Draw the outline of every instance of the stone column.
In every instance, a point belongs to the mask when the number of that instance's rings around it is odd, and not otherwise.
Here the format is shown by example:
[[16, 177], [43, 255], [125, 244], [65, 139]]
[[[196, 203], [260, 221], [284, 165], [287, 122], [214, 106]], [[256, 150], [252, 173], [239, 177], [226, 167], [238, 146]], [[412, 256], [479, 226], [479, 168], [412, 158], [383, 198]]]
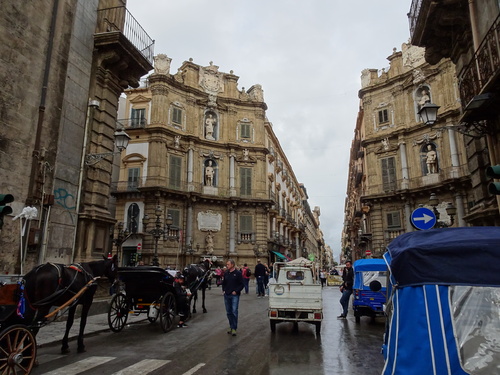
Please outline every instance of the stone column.
[[236, 237], [235, 228], [236, 228], [235, 221], [235, 212], [234, 208], [231, 207], [229, 213], [230, 216], [229, 221], [229, 253], [234, 255], [235, 251], [235, 235]]
[[409, 180], [408, 165], [406, 151], [406, 146], [405, 142], [400, 142], [399, 145], [400, 153], [402, 168], [402, 177], [403, 179], [401, 187], [403, 189], [408, 189], [409, 187]]

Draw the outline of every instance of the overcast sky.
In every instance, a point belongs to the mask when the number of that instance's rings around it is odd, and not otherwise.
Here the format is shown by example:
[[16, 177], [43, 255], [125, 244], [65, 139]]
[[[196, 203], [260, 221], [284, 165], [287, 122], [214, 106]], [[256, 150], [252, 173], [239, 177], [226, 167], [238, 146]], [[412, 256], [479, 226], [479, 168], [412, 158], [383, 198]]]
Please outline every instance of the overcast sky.
[[264, 91], [264, 100], [268, 106], [267, 115], [298, 180], [307, 188], [311, 209], [318, 205], [321, 210], [320, 220], [326, 243], [332, 247], [337, 262], [340, 251], [347, 183], [349, 153], [359, 107], [358, 92], [361, 86], [360, 79], [362, 69], [380, 69], [389, 67], [387, 57], [409, 39], [408, 14], [412, 0], [176, 0], [128, 0], [127, 8], [155, 42], [155, 55], [163, 53], [172, 58], [171, 73], [175, 73], [183, 62], [192, 57], [195, 64], [208, 66], [211, 61], [218, 66], [220, 72], [228, 73], [232, 70], [239, 78], [238, 87], [247, 89], [256, 84], [261, 84]]

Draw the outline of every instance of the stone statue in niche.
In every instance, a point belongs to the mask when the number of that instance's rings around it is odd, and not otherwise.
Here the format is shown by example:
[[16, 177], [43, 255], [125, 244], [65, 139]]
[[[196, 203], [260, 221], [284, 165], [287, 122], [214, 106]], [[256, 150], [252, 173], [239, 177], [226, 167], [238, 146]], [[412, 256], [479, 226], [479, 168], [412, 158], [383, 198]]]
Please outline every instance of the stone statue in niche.
[[430, 98], [429, 93], [424, 87], [421, 92], [418, 101], [418, 107], [419, 111], [421, 109], [423, 105], [430, 102]]
[[214, 133], [214, 129], [216, 124], [216, 120], [215, 116], [211, 113], [208, 113], [205, 120], [205, 138], [209, 140], [213, 140], [215, 139], [213, 135]]
[[214, 239], [212, 234], [211, 231], [209, 231], [206, 237], [206, 251], [208, 254], [212, 254], [214, 250]]
[[212, 165], [213, 163], [210, 159], [205, 167], [205, 185], [208, 186], [213, 186], [214, 181], [214, 174], [215, 172], [213, 167]]
[[425, 157], [427, 168], [427, 174], [432, 174], [437, 173], [437, 154], [435, 150], [433, 149], [431, 144], [427, 144], [427, 152]]
[[180, 146], [180, 142], [181, 136], [175, 136], [174, 141], [174, 146], [175, 148], [179, 148]]
[[244, 149], [243, 152], [243, 160], [249, 160], [249, 151], [248, 149]]

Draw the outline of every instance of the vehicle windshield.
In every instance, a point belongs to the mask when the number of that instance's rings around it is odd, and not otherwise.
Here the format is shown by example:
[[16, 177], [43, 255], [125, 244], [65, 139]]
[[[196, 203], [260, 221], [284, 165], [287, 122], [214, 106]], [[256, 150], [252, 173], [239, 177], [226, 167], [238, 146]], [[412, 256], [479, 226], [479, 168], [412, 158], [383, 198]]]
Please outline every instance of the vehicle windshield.
[[452, 306], [455, 335], [459, 344], [461, 361], [465, 370], [474, 375], [481, 375], [492, 374], [494, 370], [500, 368], [500, 309], [500, 288], [488, 287], [456, 286], [450, 286], [450, 299]]
[[367, 271], [363, 272], [363, 285], [368, 287], [372, 281], [379, 281], [381, 285], [385, 288], [386, 286], [387, 280], [387, 276], [386, 278], [387, 272], [385, 271]]

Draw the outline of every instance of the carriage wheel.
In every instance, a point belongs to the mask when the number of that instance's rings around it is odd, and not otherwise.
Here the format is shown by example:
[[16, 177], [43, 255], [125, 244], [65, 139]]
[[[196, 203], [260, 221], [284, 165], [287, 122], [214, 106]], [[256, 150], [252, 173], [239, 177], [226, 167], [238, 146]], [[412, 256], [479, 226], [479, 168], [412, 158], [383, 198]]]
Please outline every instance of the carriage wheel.
[[176, 304], [175, 297], [172, 292], [168, 292], [161, 298], [160, 311], [160, 324], [164, 332], [167, 332], [173, 327], [176, 314]]
[[11, 374], [15, 375], [22, 374], [29, 374], [31, 371], [36, 360], [36, 340], [33, 334], [26, 326], [20, 325], [15, 325], [6, 329], [0, 333], [0, 374]]
[[126, 297], [123, 293], [119, 293], [112, 297], [108, 314], [108, 324], [110, 328], [113, 332], [120, 332], [124, 327], [127, 321], [129, 313], [129, 309]]
[[160, 309], [160, 305], [156, 302], [158, 301], [154, 301], [150, 306], [148, 310], [148, 315], [147, 317], [150, 323], [154, 323], [157, 321]]

